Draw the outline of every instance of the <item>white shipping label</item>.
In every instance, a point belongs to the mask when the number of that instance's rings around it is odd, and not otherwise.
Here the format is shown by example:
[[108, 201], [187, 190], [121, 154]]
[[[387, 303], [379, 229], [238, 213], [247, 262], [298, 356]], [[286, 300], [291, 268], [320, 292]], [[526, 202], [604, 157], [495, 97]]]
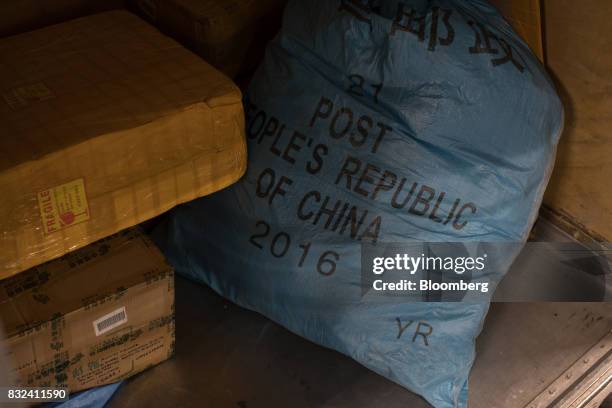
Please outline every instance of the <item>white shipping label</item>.
[[118, 309], [101, 317], [93, 322], [93, 324], [96, 336], [99, 336], [127, 322], [127, 316], [126, 311], [124, 306]]

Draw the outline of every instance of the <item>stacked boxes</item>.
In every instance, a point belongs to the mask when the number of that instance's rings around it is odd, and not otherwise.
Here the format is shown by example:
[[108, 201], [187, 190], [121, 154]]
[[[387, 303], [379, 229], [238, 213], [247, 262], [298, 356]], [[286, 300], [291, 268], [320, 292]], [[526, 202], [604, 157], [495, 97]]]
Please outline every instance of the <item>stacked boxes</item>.
[[196, 56], [137, 17], [125, 11], [110, 11], [0, 40], [0, 122], [5, 133], [0, 140], [0, 244], [0, 278], [4, 278], [81, 247], [165, 212], [176, 205], [219, 190], [236, 181], [245, 172], [246, 156], [241, 92], [229, 79]]
[[129, 0], [137, 13], [196, 52], [204, 59], [231, 77], [248, 76], [257, 66], [261, 60], [266, 44], [276, 33], [280, 27], [281, 16], [286, 0]]
[[68, 387], [71, 392], [117, 381], [137, 373], [168, 358], [174, 350], [174, 284], [173, 271], [153, 244], [135, 229], [130, 229], [0, 282], [0, 313], [8, 338], [5, 343], [9, 359], [15, 368], [13, 374], [19, 386]]
[[0, 40], [0, 121], [5, 132], [0, 142], [0, 269], [0, 316], [6, 337], [1, 350], [7, 354], [17, 386], [66, 387], [72, 392], [122, 380], [168, 358], [174, 350], [174, 274], [159, 251], [140, 232], [129, 227], [152, 218], [179, 204], [222, 189], [240, 178], [246, 169], [246, 150], [241, 93], [231, 80], [188, 50], [129, 12], [116, 10], [85, 17]]

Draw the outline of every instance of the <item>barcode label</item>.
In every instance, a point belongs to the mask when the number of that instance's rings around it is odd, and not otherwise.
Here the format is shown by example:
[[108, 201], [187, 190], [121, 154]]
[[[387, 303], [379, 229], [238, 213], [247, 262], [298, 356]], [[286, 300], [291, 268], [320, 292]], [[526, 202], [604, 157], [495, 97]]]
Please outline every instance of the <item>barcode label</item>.
[[103, 334], [127, 322], [127, 316], [126, 312], [125, 307], [121, 307], [121, 308], [114, 311], [101, 317], [93, 322], [93, 324], [96, 336], [102, 335]]

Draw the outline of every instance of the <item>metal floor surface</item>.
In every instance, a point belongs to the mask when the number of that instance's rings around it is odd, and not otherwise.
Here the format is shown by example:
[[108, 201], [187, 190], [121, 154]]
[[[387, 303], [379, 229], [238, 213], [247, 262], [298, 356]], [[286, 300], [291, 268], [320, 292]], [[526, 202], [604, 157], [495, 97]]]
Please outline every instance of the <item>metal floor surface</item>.
[[[126, 381], [108, 405], [112, 408], [140, 406], [163, 407], [231, 407], [239, 408], [278, 407], [348, 407], [423, 408], [431, 406], [420, 397], [361, 366], [348, 357], [305, 340], [258, 314], [241, 308], [225, 300], [209, 289], [178, 277], [176, 284], [176, 354], [173, 358]], [[469, 408], [504, 408], [525, 407], [540, 393], [551, 396], [557, 391], [551, 384], [573, 364], [584, 359], [584, 354], [612, 330], [612, 303], [492, 303], [483, 331], [477, 340], [477, 356], [470, 378]], [[544, 224], [538, 235], [541, 240], [566, 240], [561, 233]]]

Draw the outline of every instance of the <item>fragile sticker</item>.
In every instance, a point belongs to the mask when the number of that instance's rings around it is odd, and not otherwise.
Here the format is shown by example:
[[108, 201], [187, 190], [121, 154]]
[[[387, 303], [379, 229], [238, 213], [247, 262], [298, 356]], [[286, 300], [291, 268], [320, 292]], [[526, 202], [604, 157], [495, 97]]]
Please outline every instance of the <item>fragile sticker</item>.
[[39, 192], [37, 195], [44, 233], [49, 234], [70, 226], [89, 220], [90, 216], [86, 194], [84, 180], [82, 178]]
[[11, 90], [3, 94], [6, 103], [14, 110], [26, 107], [34, 102], [38, 102], [50, 99], [56, 95], [42, 82], [32, 84], [23, 86], [11, 89]]
[[96, 336], [99, 336], [127, 322], [127, 316], [125, 306], [118, 309], [101, 317], [93, 322], [93, 324]]

